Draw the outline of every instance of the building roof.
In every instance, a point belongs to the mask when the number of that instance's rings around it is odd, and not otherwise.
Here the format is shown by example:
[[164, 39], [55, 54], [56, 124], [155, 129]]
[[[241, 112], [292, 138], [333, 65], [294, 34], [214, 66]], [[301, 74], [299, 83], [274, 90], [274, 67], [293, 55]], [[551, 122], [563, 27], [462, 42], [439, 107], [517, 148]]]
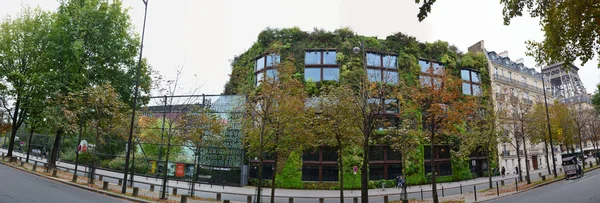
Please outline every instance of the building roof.
[[503, 66], [514, 70], [515, 71], [519, 72], [541, 79], [541, 73], [536, 71], [534, 68], [530, 68], [526, 67], [523, 63], [518, 63], [514, 61], [511, 60], [508, 56], [504, 57], [498, 54], [494, 51], [490, 51], [490, 52], [484, 50], [487, 54], [489, 59], [494, 63], [499, 64]]

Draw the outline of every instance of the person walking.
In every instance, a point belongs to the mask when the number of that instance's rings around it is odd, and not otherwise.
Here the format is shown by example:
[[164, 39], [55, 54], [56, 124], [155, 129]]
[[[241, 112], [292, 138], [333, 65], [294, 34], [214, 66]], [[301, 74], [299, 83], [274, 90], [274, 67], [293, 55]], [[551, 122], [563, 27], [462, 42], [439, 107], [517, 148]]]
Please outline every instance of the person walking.
[[403, 187], [404, 182], [404, 178], [400, 175], [398, 175], [396, 179], [397, 181], [397, 188], [400, 189]]
[[506, 167], [502, 166], [501, 173], [502, 173], [502, 177], [505, 177], [505, 168]]

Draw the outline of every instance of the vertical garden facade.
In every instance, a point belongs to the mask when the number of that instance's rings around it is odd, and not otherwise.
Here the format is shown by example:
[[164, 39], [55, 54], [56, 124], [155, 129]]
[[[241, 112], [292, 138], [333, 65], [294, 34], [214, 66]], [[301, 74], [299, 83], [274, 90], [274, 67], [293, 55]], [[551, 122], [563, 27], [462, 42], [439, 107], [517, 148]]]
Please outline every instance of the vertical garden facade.
[[[286, 28], [284, 29], [266, 29], [259, 34], [256, 42], [246, 51], [233, 59], [231, 77], [225, 86], [224, 94], [244, 94], [257, 88], [266, 77], [277, 79], [277, 65], [284, 60], [293, 61], [295, 69], [294, 77], [302, 80], [309, 95], [314, 96], [319, 95], [322, 87], [331, 86], [355, 76], [354, 71], [365, 71], [368, 81], [393, 85], [401, 82], [414, 85], [421, 83], [438, 82], [439, 75], [426, 72], [428, 68], [449, 70], [463, 80], [462, 90], [464, 94], [487, 99], [482, 93], [489, 90], [489, 76], [485, 63], [485, 56], [479, 53], [463, 53], [443, 40], [430, 43], [417, 42], [416, 38], [398, 32], [383, 39], [355, 34], [351, 29], [343, 28], [331, 32], [320, 30], [309, 32], [303, 31], [298, 28]], [[360, 176], [353, 173], [353, 166], [360, 166], [362, 162], [362, 153], [369, 153], [369, 179], [374, 183], [381, 180], [394, 180], [397, 175], [401, 175], [403, 167], [409, 184], [427, 184], [430, 173], [437, 172], [440, 181], [444, 182], [468, 179], [485, 175], [487, 168], [486, 159], [490, 158], [494, 166], [494, 155], [489, 156], [476, 149], [469, 154], [459, 153], [460, 140], [450, 139], [434, 147], [433, 154], [428, 141], [422, 140], [413, 154], [404, 155], [390, 147], [385, 137], [376, 132], [368, 152], [364, 152], [360, 146], [344, 148], [344, 188], [360, 188]], [[310, 188], [337, 187], [326, 183], [339, 181], [338, 157], [337, 149], [329, 146], [312, 147], [304, 147], [303, 152], [293, 153], [288, 157], [284, 167], [278, 174], [277, 186], [288, 188]], [[392, 98], [382, 98], [372, 102], [381, 102], [385, 104], [381, 113], [382, 121], [378, 129], [381, 130], [400, 121], [398, 101]], [[262, 179], [270, 179], [275, 172], [272, 168], [273, 161], [268, 154], [264, 158]], [[250, 167], [249, 176], [251, 180], [258, 177], [258, 162], [252, 153], [247, 153]], [[353, 47], [363, 47], [365, 55], [353, 53]], [[430, 161], [434, 155], [436, 161], [435, 168], [431, 167]], [[402, 159], [407, 159], [407, 165], [402, 167]]]

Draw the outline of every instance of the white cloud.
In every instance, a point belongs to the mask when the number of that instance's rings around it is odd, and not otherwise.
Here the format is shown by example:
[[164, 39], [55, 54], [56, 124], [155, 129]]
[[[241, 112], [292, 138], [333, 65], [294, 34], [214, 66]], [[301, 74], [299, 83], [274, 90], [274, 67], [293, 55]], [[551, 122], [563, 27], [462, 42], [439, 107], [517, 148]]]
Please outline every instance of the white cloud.
[[[496, 1], [466, 0], [438, 1], [433, 7], [429, 18], [419, 23], [416, 17], [418, 6], [413, 1], [393, 0], [255, 0], [224, 0], [218, 1], [196, 0], [149, 0], [144, 55], [156, 69], [169, 78], [175, 77], [175, 69], [185, 63], [183, 84], [189, 88], [195, 84], [197, 75], [197, 84], [203, 84], [199, 91], [205, 93], [221, 93], [231, 71], [229, 60], [245, 51], [254, 43], [259, 32], [268, 27], [279, 28], [297, 26], [304, 30], [309, 31], [316, 27], [332, 31], [341, 27], [350, 27], [359, 34], [383, 38], [395, 32], [402, 32], [416, 37], [422, 41], [433, 41], [439, 39], [454, 44], [464, 51], [471, 45], [483, 39], [488, 50], [502, 51], [507, 50], [511, 59], [524, 58], [527, 66], [534, 67], [533, 59], [525, 56], [526, 48], [524, 42], [528, 40], [541, 40], [543, 36], [537, 20], [526, 17], [514, 19], [510, 26], [504, 26], [502, 22], [501, 5]], [[0, 9], [0, 14], [15, 14], [21, 9], [21, 2], [30, 5], [38, 5], [47, 10], [54, 10], [59, 3], [48, 0], [5, 1]], [[600, 71], [597, 67], [597, 58], [582, 67], [579, 74], [588, 92], [593, 92], [600, 76]], [[142, 0], [124, 0], [124, 5], [132, 8], [130, 14], [137, 31], [141, 33], [144, 7]]]

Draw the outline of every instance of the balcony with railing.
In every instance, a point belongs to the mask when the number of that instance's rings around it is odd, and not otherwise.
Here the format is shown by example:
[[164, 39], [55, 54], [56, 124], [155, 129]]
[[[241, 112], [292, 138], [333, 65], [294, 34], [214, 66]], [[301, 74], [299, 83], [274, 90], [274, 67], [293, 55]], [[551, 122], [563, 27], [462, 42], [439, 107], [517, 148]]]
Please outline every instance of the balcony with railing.
[[564, 98], [559, 100], [561, 103], [568, 104], [586, 103], [591, 103], [591, 102], [590, 98], [586, 95], [578, 95], [580, 96], [576, 96], [568, 98]]
[[541, 93], [543, 92], [543, 89], [535, 86], [534, 85], [530, 85], [525, 82], [516, 80], [515, 79], [507, 78], [507, 77], [495, 74], [494, 75], [494, 79], [497, 79], [495, 80], [500, 81], [509, 84], [513, 84], [525, 89], [536, 92]]
[[505, 156], [511, 156], [510, 151], [502, 151], [501, 156], [507, 157]]

